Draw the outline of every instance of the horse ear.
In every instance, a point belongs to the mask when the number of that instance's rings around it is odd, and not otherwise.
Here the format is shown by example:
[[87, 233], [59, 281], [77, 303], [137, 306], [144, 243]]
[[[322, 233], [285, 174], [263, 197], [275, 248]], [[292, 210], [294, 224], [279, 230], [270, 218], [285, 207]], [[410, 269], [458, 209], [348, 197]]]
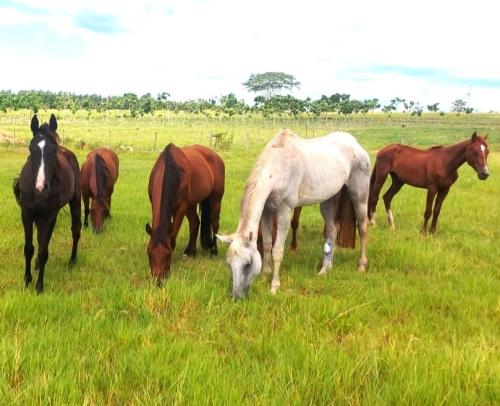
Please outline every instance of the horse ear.
[[484, 138], [485, 142], [488, 138], [488, 133], [485, 133]]
[[471, 141], [473, 141], [477, 139], [477, 133], [476, 131], [472, 134]]
[[150, 237], [152, 233], [152, 229], [149, 223], [148, 222], [145, 226], [146, 233], [150, 235]]
[[37, 131], [38, 131], [39, 127], [39, 122], [36, 114], [35, 114], [32, 119], [31, 122], [31, 130], [34, 136]]
[[54, 132], [56, 132], [58, 125], [57, 120], [54, 114], [51, 114], [49, 121], [49, 125], [50, 129]]
[[232, 243], [234, 239], [234, 234], [228, 235], [222, 235], [216, 234], [216, 236], [221, 242], [226, 243]]

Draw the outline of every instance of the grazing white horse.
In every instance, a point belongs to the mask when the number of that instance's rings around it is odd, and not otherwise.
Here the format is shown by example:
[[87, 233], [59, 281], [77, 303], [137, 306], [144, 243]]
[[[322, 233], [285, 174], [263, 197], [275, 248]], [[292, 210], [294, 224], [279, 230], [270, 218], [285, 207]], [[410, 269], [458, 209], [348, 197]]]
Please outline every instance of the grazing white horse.
[[[262, 217], [262, 224], [264, 255], [264, 273], [271, 273], [271, 258], [273, 263], [273, 277], [270, 291], [275, 294], [280, 285], [279, 270], [282, 261], [285, 241], [288, 233], [290, 214], [295, 207], [320, 203], [320, 210], [325, 222], [325, 238], [323, 262], [320, 274], [326, 273], [331, 267], [337, 232], [336, 221], [341, 227], [343, 219], [338, 216], [337, 194], [346, 186], [347, 190], [345, 197], [351, 201], [354, 211], [351, 215], [353, 242], [355, 238], [355, 223], [357, 223], [360, 240], [360, 248], [359, 271], [364, 271], [367, 263], [366, 250], [367, 210], [370, 176], [370, 161], [368, 153], [361, 147], [352, 135], [342, 132], [336, 132], [322, 137], [311, 139], [304, 139], [285, 129], [268, 143], [258, 158], [247, 182], [240, 208], [240, 219], [236, 233], [228, 236], [218, 236], [221, 241], [231, 242], [227, 254], [227, 262], [232, 271], [233, 281], [233, 297], [237, 299], [245, 296], [255, 277], [260, 273], [262, 261], [256, 245], [259, 223]], [[273, 212], [277, 215], [277, 236], [273, 247], [271, 232]]]

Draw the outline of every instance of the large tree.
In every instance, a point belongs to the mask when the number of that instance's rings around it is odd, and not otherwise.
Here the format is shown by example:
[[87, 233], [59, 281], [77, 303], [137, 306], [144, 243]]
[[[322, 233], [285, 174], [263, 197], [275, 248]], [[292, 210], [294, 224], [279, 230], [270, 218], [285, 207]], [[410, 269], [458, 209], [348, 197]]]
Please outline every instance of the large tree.
[[242, 84], [251, 92], [264, 94], [268, 99], [276, 95], [284, 89], [289, 90], [300, 86], [300, 82], [292, 75], [281, 72], [264, 72], [266, 73], [251, 74], [249, 79]]

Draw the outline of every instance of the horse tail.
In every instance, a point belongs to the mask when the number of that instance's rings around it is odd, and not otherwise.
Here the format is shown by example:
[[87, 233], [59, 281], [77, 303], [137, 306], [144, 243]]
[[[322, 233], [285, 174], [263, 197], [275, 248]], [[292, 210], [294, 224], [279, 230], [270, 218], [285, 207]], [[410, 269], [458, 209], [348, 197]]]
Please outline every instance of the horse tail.
[[213, 248], [214, 242], [214, 238], [211, 225], [212, 208], [209, 197], [200, 203], [201, 212], [200, 233], [200, 240], [202, 248], [207, 249]]
[[95, 166], [96, 188], [97, 186], [96, 194], [96, 198], [100, 205], [106, 208], [107, 206], [106, 197], [107, 186], [106, 188], [107, 180], [107, 167], [105, 161], [99, 154], [95, 154]]
[[18, 177], [14, 178], [12, 186], [14, 195], [17, 203], [20, 205], [21, 205], [20, 200], [20, 179], [21, 178]]
[[373, 192], [376, 176], [377, 161], [375, 161], [375, 162], [370, 179], [369, 191], [368, 204], [368, 218], [371, 222], [375, 209], [373, 206], [372, 198]]
[[356, 236], [356, 218], [354, 208], [346, 186], [345, 184], [341, 190], [341, 194], [338, 208], [336, 221], [337, 225], [337, 239], [336, 237], [337, 246], [344, 248], [355, 248]]

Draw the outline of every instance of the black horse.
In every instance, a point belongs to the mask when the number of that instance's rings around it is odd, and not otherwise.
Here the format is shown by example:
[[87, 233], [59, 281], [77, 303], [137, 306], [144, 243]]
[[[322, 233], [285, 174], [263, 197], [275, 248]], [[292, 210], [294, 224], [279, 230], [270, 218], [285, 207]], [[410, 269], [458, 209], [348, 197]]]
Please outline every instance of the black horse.
[[56, 221], [59, 210], [69, 202], [72, 224], [71, 228], [73, 241], [72, 251], [69, 264], [70, 268], [76, 261], [77, 249], [81, 231], [81, 197], [79, 165], [75, 155], [70, 151], [58, 145], [57, 120], [52, 113], [49, 122], [40, 126], [36, 114], [31, 121], [31, 130], [33, 134], [29, 147], [30, 154], [21, 171], [20, 177], [14, 181], [13, 189], [17, 201], [21, 207], [21, 214], [25, 235], [24, 253], [26, 263], [24, 280], [26, 287], [32, 282], [31, 261], [34, 253], [33, 238], [33, 223], [35, 223], [38, 233], [38, 254], [35, 266], [39, 271], [36, 287], [38, 294], [43, 292], [44, 269], [48, 258], [48, 247]]

